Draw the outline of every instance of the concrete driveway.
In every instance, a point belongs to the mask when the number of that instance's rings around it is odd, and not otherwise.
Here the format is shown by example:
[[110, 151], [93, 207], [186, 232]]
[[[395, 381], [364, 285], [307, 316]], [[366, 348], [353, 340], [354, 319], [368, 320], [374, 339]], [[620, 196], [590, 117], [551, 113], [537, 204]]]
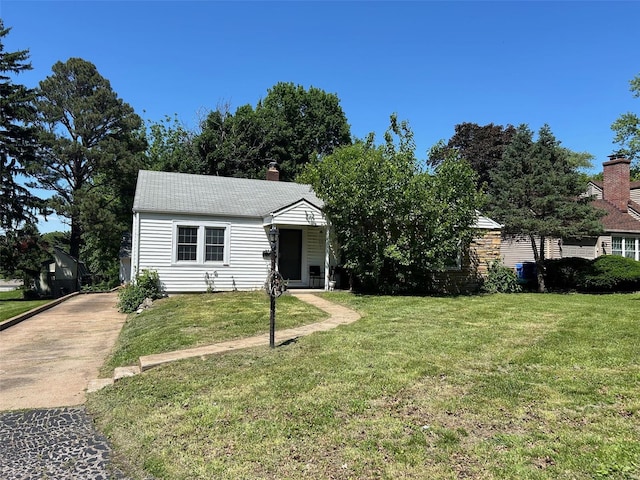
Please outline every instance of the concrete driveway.
[[127, 316], [116, 310], [117, 293], [76, 295], [56, 306], [20, 323], [0, 332], [0, 411], [5, 410], [70, 406], [83, 404], [85, 400], [85, 391], [90, 381], [98, 377], [98, 371], [113, 346]]

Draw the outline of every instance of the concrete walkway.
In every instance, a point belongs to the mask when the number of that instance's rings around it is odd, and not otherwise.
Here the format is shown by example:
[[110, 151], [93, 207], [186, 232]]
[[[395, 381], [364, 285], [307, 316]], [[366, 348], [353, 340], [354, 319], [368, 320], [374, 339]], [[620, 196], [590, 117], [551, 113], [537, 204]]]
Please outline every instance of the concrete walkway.
[[[139, 365], [126, 367], [116, 368], [113, 378], [96, 380], [90, 383], [88, 392], [98, 390], [124, 377], [133, 376], [157, 366], [176, 361], [191, 358], [223, 353], [235, 350], [268, 345], [269, 341], [269, 333], [195, 348], [139, 357]], [[275, 332], [276, 343], [280, 343], [313, 333], [330, 330], [338, 326], [356, 322], [361, 316], [357, 312], [326, 300], [310, 293], [295, 292], [290, 293], [297, 298], [330, 314], [329, 318], [323, 321], [294, 328], [282, 330]]]
[[116, 310], [117, 293], [101, 293], [75, 296], [10, 328], [0, 332], [0, 410], [61, 407], [80, 405], [85, 402], [85, 391], [90, 381], [98, 376], [99, 370], [115, 342], [127, 316]]

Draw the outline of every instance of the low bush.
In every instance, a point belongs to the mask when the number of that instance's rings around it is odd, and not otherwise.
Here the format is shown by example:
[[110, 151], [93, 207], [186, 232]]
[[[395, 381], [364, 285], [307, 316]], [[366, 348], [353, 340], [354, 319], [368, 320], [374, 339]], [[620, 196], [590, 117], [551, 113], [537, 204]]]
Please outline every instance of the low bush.
[[549, 260], [545, 263], [546, 271], [546, 284], [549, 289], [567, 291], [574, 290], [582, 292], [626, 292], [640, 290], [640, 262], [624, 257], [612, 255], [605, 255], [592, 260], [573, 257], [555, 260]]
[[591, 260], [577, 257], [567, 257], [567, 258], [548, 260], [545, 261], [545, 284], [548, 289], [553, 291], [556, 290], [563, 291], [578, 290], [578, 286], [580, 282], [580, 278], [584, 276], [589, 270], [592, 262]]
[[146, 298], [157, 299], [162, 297], [162, 292], [160, 280], [157, 272], [153, 271], [145, 270], [137, 276], [135, 282], [127, 285], [120, 290], [119, 295], [118, 309], [124, 313], [131, 313], [137, 310], [140, 305]]
[[519, 285], [517, 276], [514, 270], [506, 266], [501, 261], [497, 260], [489, 264], [487, 277], [483, 283], [482, 290], [487, 293], [515, 293], [523, 291], [520, 285]]
[[583, 291], [590, 292], [609, 292], [614, 291], [623, 292], [627, 292], [640, 290], [640, 262], [621, 256], [608, 255], [599, 257], [592, 261], [590, 267], [579, 280], [579, 286]]

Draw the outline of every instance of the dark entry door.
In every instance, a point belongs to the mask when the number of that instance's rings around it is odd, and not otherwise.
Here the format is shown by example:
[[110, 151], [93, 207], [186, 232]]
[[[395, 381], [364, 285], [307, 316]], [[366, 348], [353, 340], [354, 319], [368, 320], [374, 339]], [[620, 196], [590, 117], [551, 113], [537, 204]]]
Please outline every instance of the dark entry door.
[[280, 229], [279, 234], [279, 260], [278, 264], [279, 272], [285, 280], [302, 280], [301, 272], [302, 273], [301, 263], [302, 259], [302, 230], [290, 229]]

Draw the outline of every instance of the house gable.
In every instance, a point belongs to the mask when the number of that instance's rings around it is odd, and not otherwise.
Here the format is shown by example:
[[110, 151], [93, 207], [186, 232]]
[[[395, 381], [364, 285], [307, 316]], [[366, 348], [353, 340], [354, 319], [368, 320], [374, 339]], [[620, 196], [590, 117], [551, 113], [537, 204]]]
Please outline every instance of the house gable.
[[326, 219], [321, 209], [312, 203], [304, 199], [303, 199], [281, 208], [264, 217], [264, 225], [276, 224], [314, 226], [323, 227], [327, 225]]

